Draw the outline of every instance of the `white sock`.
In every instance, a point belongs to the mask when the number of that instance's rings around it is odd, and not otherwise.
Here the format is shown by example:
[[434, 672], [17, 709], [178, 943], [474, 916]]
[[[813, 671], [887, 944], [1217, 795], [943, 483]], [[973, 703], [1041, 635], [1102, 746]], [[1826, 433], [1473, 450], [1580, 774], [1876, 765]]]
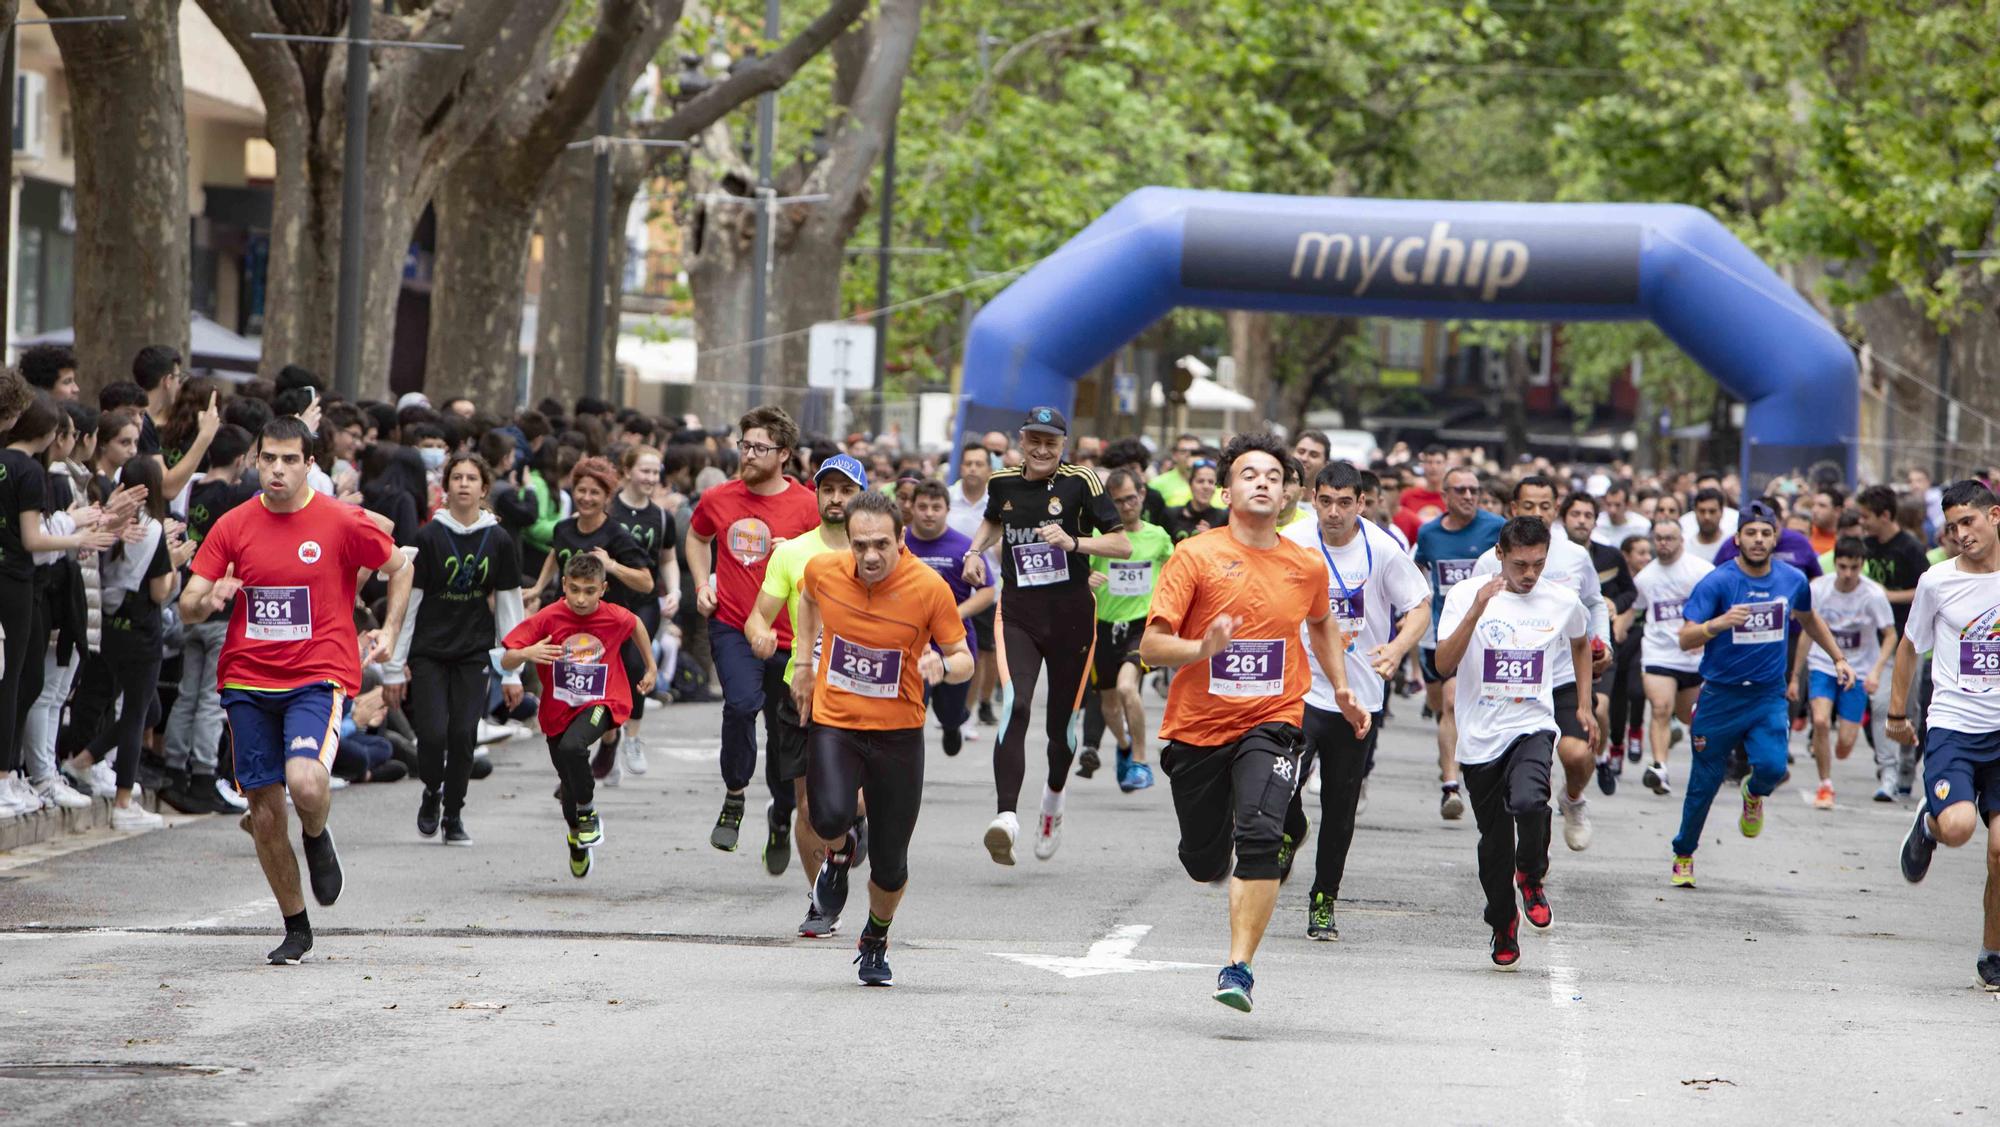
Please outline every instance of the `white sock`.
[[1041, 811], [1044, 815], [1055, 816], [1063, 813], [1066, 792], [1050, 791], [1045, 784], [1041, 805]]

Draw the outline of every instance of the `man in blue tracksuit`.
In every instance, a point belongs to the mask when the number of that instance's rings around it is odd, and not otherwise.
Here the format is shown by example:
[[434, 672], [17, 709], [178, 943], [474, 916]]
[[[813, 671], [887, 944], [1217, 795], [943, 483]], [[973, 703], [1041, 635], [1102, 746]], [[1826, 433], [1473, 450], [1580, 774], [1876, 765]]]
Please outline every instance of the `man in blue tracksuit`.
[[1711, 805], [1722, 782], [1730, 753], [1741, 747], [1752, 769], [1742, 785], [1741, 833], [1755, 838], [1763, 826], [1763, 798], [1773, 792], [1785, 774], [1789, 731], [1787, 697], [1796, 690], [1788, 677], [1786, 636], [1789, 621], [1796, 620], [1810, 640], [1833, 657], [1837, 681], [1844, 689], [1856, 679], [1830, 630], [1813, 611], [1808, 580], [1800, 570], [1774, 556], [1780, 526], [1774, 509], [1755, 501], [1742, 511], [1736, 536], [1738, 557], [1719, 566], [1697, 583], [1684, 605], [1684, 622], [1678, 638], [1682, 650], [1704, 650], [1699, 673], [1703, 682], [1690, 729], [1693, 759], [1680, 829], [1673, 841], [1673, 885], [1694, 886], [1692, 858]]

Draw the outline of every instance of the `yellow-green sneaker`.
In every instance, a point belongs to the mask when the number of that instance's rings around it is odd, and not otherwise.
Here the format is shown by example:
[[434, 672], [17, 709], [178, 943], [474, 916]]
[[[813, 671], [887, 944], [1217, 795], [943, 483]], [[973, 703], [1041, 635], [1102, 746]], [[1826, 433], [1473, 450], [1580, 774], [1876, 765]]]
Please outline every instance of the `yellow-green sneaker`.
[[1691, 888], [1695, 886], [1694, 870], [1692, 857], [1688, 855], [1676, 855], [1673, 864], [1671, 880], [1672, 886]]
[[1745, 777], [1740, 787], [1742, 799], [1742, 812], [1739, 818], [1739, 827], [1743, 835], [1748, 838], [1756, 838], [1764, 825], [1764, 798], [1752, 794], [1748, 788], [1749, 778]]
[[593, 867], [593, 852], [581, 844], [577, 834], [571, 832], [567, 837], [569, 860], [569, 870], [574, 878], [581, 879], [587, 876]]

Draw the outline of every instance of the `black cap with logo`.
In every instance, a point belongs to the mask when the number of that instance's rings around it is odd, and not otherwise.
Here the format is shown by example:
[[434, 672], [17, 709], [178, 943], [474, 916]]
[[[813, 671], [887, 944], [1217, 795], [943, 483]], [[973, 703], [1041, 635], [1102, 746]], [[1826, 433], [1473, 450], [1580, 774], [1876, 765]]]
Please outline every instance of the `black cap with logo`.
[[1050, 434], [1067, 437], [1067, 423], [1063, 414], [1054, 407], [1043, 407], [1030, 408], [1020, 428], [1024, 432]]

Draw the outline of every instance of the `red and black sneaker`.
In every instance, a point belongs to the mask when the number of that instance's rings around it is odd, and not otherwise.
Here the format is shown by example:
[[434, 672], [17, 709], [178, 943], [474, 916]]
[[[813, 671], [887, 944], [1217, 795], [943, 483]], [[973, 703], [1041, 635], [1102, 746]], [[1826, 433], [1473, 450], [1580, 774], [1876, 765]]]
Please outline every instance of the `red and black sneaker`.
[[1518, 939], [1518, 915], [1503, 926], [1494, 928], [1491, 950], [1491, 958], [1496, 967], [1503, 970], [1512, 970], [1517, 966], [1521, 956], [1521, 950]]
[[1524, 913], [1530, 926], [1539, 931], [1549, 930], [1553, 923], [1552, 911], [1542, 883], [1529, 878], [1517, 870], [1516, 883], [1520, 892]]

